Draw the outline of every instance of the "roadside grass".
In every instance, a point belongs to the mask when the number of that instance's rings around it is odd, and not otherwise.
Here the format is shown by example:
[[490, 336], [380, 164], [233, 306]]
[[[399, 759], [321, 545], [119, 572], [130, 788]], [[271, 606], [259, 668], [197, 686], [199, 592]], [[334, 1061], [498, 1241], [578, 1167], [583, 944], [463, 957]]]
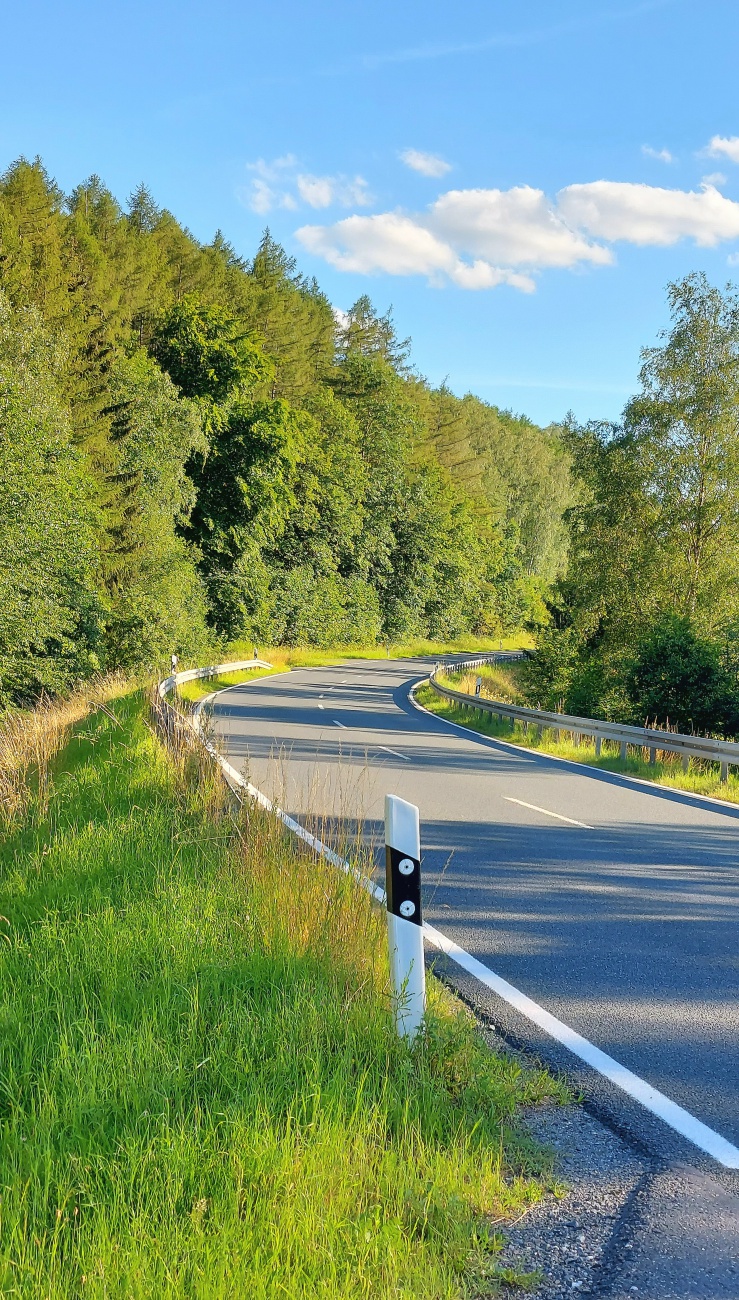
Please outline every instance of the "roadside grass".
[[[444, 642], [418, 638], [399, 643], [391, 643], [389, 648], [384, 644], [333, 646], [324, 649], [315, 647], [259, 647], [259, 656], [280, 668], [320, 666], [340, 663], [350, 659], [379, 659], [416, 657], [463, 653], [471, 657], [496, 651], [532, 648], [534, 644], [532, 637], [525, 630], [502, 638], [481, 637], [469, 635]], [[254, 644], [240, 641], [231, 644], [220, 661], [251, 657]]]
[[122, 694], [126, 688], [124, 677], [114, 674], [93, 681], [63, 697], [44, 697], [31, 709], [12, 708], [0, 714], [0, 830], [9, 828], [34, 805], [37, 811], [45, 809], [48, 798], [53, 760], [69, 739], [72, 727], [92, 711], [105, 710], [106, 704]]
[[128, 694], [87, 716], [57, 759], [43, 800], [34, 793], [0, 847], [0, 1020], [0, 1295], [34, 1298], [233, 1297], [344, 1300], [348, 1297], [452, 1299], [497, 1294], [502, 1286], [535, 1282], [497, 1265], [505, 1222], [524, 1213], [552, 1181], [548, 1159], [518, 1124], [519, 1106], [567, 1099], [555, 1079], [488, 1052], [468, 1015], [432, 980], [427, 1033], [413, 1049], [396, 1040], [389, 1007], [383, 918], [365, 890], [290, 838], [279, 823], [251, 805], [236, 813], [224, 786], [200, 750], [169, 757], [148, 729], [142, 694]]
[[[414, 692], [418, 702], [431, 712], [470, 730], [520, 746], [616, 773], [630, 775], [665, 787], [708, 796], [732, 803], [739, 803], [739, 774], [730, 767], [728, 782], [721, 783], [718, 763], [692, 758], [687, 772], [683, 771], [680, 756], [657, 752], [657, 762], [650, 764], [647, 756], [639, 757], [632, 750], [624, 761], [620, 758], [619, 745], [603, 740], [601, 756], [596, 757], [594, 741], [584, 736], [578, 746], [570, 739], [554, 740], [551, 731], [544, 730], [539, 737], [533, 727], [526, 731], [522, 722], [496, 719], [490, 714], [471, 714], [462, 706], [438, 696], [430, 686], [423, 685]], [[485, 674], [483, 692], [487, 698], [496, 698], [509, 703], [526, 703], [516, 686], [515, 675], [505, 672], [504, 679], [495, 683], [501, 691], [485, 689], [491, 674]], [[451, 675], [446, 679], [453, 689], [474, 693], [475, 673], [455, 678]]]
[[474, 694], [477, 677], [481, 677], [481, 692], [485, 697], [513, 704], [523, 705], [527, 703], [517, 679], [518, 663], [507, 665], [483, 665], [478, 669], [460, 674], [448, 673], [445, 678], [455, 690]]
[[[384, 659], [388, 658], [386, 647], [375, 645], [367, 647], [354, 646], [320, 649], [313, 647], [275, 647], [259, 648], [259, 657], [272, 665], [271, 669], [246, 670], [238, 673], [229, 673], [206, 679], [197, 679], [178, 687], [179, 698], [193, 702], [230, 685], [241, 684], [258, 677], [288, 671], [292, 668], [339, 665], [353, 659]], [[415, 657], [467, 652], [472, 657], [502, 648], [507, 650], [529, 648], [534, 644], [529, 634], [522, 632], [505, 638], [463, 638], [450, 642], [437, 642], [419, 639], [391, 647], [393, 658]], [[230, 645], [227, 649], [213, 652], [213, 662], [226, 662], [252, 658], [253, 644], [241, 641]]]
[[179, 699], [191, 702], [196, 702], [200, 699], [214, 692], [232, 685], [241, 684], [260, 677], [273, 675], [286, 670], [278, 667], [274, 666], [270, 668], [246, 670], [239, 672], [226, 673], [207, 678], [194, 679], [179, 686], [177, 692]]

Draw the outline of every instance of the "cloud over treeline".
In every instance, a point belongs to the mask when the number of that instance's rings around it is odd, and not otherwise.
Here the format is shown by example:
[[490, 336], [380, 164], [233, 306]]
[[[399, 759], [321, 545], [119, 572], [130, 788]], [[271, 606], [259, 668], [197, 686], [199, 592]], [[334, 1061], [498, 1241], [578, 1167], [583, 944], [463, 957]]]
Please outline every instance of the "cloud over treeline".
[[449, 283], [468, 289], [483, 289], [506, 283], [526, 292], [535, 288], [534, 273], [548, 267], [572, 268], [581, 264], [606, 265], [614, 261], [613, 243], [666, 246], [688, 238], [703, 248], [739, 238], [739, 206], [706, 181], [698, 190], [678, 190], [638, 183], [601, 180], [566, 186], [552, 200], [542, 190], [523, 185], [507, 189], [454, 189], [442, 194], [422, 213], [408, 213], [398, 210], [369, 215], [354, 214], [329, 225], [304, 225], [296, 235], [305, 248], [341, 270], [368, 274], [423, 275], [436, 284]]

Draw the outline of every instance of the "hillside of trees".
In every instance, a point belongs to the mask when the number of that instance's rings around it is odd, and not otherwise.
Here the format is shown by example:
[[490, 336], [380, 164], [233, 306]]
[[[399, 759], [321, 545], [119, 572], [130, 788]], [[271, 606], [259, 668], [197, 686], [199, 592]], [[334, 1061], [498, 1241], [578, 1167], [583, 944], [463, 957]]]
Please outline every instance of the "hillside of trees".
[[546, 430], [478, 399], [431, 387], [411, 365], [408, 345], [366, 297], [341, 314], [266, 231], [252, 261], [241, 259], [220, 234], [203, 246], [140, 186], [124, 208], [95, 176], [65, 196], [37, 161], [19, 160], [0, 179], [0, 705], [57, 690], [109, 668], [163, 667], [172, 649], [192, 657], [239, 639], [324, 646], [499, 633], [526, 626], [537, 632], [538, 651], [528, 670], [531, 702], [582, 714], [739, 734], [739, 298], [694, 274], [667, 289], [671, 322], [658, 345], [643, 351], [639, 389], [616, 424], [574, 422]]
[[0, 178], [0, 701], [22, 700], [107, 669], [162, 666], [172, 649], [187, 655], [238, 638], [320, 645], [497, 632], [547, 621], [546, 596], [564, 568], [568, 539], [562, 515], [574, 503], [570, 458], [558, 430], [545, 430], [470, 396], [458, 399], [444, 386], [434, 390], [410, 365], [408, 345], [397, 338], [391, 321], [363, 298], [343, 317], [266, 232], [251, 262], [243, 260], [219, 233], [203, 246], [141, 186], [123, 207], [96, 176], [64, 195], [39, 162], [20, 159]]

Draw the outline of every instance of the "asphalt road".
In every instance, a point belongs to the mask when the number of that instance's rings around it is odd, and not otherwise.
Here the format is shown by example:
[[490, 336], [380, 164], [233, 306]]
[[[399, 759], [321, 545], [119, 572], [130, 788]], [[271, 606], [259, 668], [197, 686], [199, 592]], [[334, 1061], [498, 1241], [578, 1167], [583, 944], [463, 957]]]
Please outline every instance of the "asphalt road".
[[429, 671], [427, 661], [356, 661], [339, 667], [301, 670], [227, 689], [214, 702], [213, 723], [229, 760], [297, 819], [360, 821], [380, 839], [384, 793], [395, 793], [419, 805], [422, 829], [424, 917], [525, 993], [729, 1140], [739, 1146], [739, 812], [666, 790], [648, 788], [458, 731], [413, 707], [407, 699], [410, 684]]

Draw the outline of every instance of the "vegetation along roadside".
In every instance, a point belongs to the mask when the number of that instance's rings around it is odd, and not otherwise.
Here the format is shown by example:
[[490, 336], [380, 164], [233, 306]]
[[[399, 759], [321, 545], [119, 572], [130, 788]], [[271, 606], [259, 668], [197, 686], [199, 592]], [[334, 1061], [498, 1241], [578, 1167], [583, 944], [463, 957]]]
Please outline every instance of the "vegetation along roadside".
[[412, 1051], [396, 1039], [389, 1008], [383, 918], [363, 889], [286, 837], [277, 823], [249, 805], [237, 815], [214, 769], [197, 750], [169, 756], [149, 729], [142, 692], [117, 693], [76, 723], [67, 746], [50, 756], [43, 798], [35, 787], [4, 828], [0, 890], [3, 1034], [0, 1049], [2, 1100], [0, 1293], [24, 1296], [124, 1296], [453, 1297], [494, 1294], [501, 1285], [533, 1281], [498, 1263], [506, 1222], [523, 1214], [553, 1182], [546, 1154], [527, 1137], [516, 1116], [521, 1105], [565, 1098], [562, 1088], [549, 1076], [487, 1051], [466, 1013], [432, 982], [427, 1033]]
[[[292, 647], [278, 646], [259, 648], [259, 657], [271, 667], [223, 673], [215, 677], [202, 678], [184, 683], [178, 687], [178, 698], [195, 702], [212, 692], [262, 676], [288, 671], [293, 668], [316, 667], [346, 662], [350, 660], [385, 658], [388, 654], [388, 647], [372, 644], [365, 646], [334, 646], [323, 650], [307, 646]], [[485, 653], [501, 650], [517, 650], [532, 647], [532, 638], [525, 631], [504, 637], [470, 640], [466, 638], [442, 642], [419, 638], [391, 646], [393, 658], [402, 658]], [[255, 647], [245, 642], [239, 642], [213, 654], [212, 658], [224, 663], [241, 661], [252, 657]]]
[[[439, 696], [430, 685], [423, 684], [414, 691], [415, 699], [428, 711], [480, 734], [504, 740], [512, 744], [616, 773], [621, 773], [666, 786], [739, 804], [739, 774], [730, 767], [728, 781], [721, 782], [718, 763], [692, 758], [687, 771], [682, 768], [680, 756], [659, 751], [655, 764], [631, 752], [625, 760], [620, 758], [618, 744], [603, 740], [601, 754], [596, 757], [594, 742], [584, 735], [577, 746], [571, 738], [555, 740], [551, 730], [543, 730], [540, 735], [534, 727], [525, 729], [522, 722], [498, 718], [489, 713], [471, 714], [462, 705]], [[474, 695], [478, 675], [482, 678], [481, 693], [484, 698], [533, 707], [525, 691], [525, 667], [499, 665], [480, 668], [472, 672], [450, 674], [443, 680], [453, 689]]]

